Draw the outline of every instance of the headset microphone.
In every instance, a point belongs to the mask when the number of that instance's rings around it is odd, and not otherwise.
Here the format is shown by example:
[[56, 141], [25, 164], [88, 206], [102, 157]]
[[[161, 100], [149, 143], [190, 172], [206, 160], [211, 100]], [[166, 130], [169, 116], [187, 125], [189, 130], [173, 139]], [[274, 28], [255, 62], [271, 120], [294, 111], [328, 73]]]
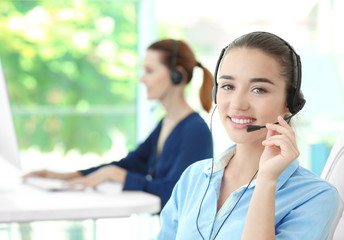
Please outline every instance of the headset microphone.
[[[266, 128], [266, 126], [254, 125], [248, 125], [247, 127], [246, 125], [246, 130], [247, 132], [251, 132], [262, 129], [262, 128]], [[295, 114], [293, 114], [289, 116], [284, 119], [285, 120], [287, 121], [288, 120], [292, 118]], [[273, 123], [276, 124], [278, 124], [278, 122]]]

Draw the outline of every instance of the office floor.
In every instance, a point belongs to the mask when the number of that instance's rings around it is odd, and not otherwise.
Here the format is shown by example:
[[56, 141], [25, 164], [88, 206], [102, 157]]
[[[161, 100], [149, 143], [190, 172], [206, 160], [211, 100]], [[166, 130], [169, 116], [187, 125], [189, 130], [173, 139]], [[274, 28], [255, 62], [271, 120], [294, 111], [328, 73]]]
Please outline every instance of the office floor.
[[127, 218], [105, 219], [93, 220], [71, 221], [51, 221], [27, 223], [15, 224], [0, 224], [0, 239], [3, 240], [66, 240], [133, 240], [153, 240], [158, 232], [160, 224], [158, 216], [154, 216], [147, 214], [138, 214]]

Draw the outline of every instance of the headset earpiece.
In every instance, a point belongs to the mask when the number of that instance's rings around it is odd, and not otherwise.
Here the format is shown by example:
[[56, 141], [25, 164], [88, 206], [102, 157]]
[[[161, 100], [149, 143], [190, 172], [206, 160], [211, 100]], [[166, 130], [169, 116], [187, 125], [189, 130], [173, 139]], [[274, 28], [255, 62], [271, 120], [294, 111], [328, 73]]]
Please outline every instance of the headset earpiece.
[[288, 94], [287, 102], [289, 111], [293, 114], [295, 114], [299, 112], [303, 107], [305, 104], [306, 100], [305, 100], [301, 91], [297, 92], [297, 89], [295, 89]]
[[289, 110], [292, 114], [296, 114], [297, 113], [302, 109], [305, 104], [306, 101], [300, 88], [301, 88], [301, 76], [302, 78], [301, 71], [302, 71], [301, 66], [301, 62], [300, 57], [291, 46], [291, 45], [284, 40], [280, 38], [288, 47], [290, 50], [292, 54], [292, 58], [294, 65], [294, 79], [296, 79], [296, 87], [295, 89], [291, 89], [288, 93], [287, 102]]
[[180, 84], [182, 81], [183, 76], [181, 72], [176, 70], [172, 71], [172, 72], [171, 76], [173, 84], [176, 85]]
[[178, 54], [178, 41], [173, 39], [172, 41], [173, 41], [172, 57], [171, 62], [171, 75], [172, 83], [175, 85], [177, 85], [181, 83], [183, 78], [183, 76], [181, 72], [176, 69], [177, 60]]

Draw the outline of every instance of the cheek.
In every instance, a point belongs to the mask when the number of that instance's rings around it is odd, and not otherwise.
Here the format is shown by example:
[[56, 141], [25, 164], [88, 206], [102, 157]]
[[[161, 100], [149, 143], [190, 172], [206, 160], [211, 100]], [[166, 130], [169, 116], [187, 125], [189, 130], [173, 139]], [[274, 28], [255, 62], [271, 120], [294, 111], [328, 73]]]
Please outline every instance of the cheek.
[[278, 118], [276, 117], [280, 115], [282, 116], [286, 114], [286, 105], [284, 101], [275, 101], [277, 100], [273, 101], [263, 104], [258, 108], [262, 110], [260, 112], [263, 118], [267, 118], [264, 120], [270, 121], [274, 121]]
[[276, 109], [274, 110], [277, 111], [281, 113], [287, 112], [286, 111], [287, 109], [287, 105], [286, 98], [282, 96], [281, 97], [278, 101], [275, 102], [275, 107], [272, 109]]
[[155, 84], [162, 86], [167, 85], [170, 81], [170, 75], [168, 74], [164, 71], [165, 72], [160, 72], [154, 75], [154, 80]]
[[225, 101], [221, 101], [221, 100], [217, 102], [217, 108], [218, 114], [222, 123], [224, 123], [224, 120], [225, 122], [229, 113], [228, 111], [229, 107], [229, 103]]
[[161, 86], [161, 82], [162, 82], [160, 77], [156, 74], [151, 74], [151, 75], [147, 77], [145, 82], [147, 86], [152, 87], [150, 88], [155, 87], [153, 88], [157, 87], [159, 88], [160, 84]]

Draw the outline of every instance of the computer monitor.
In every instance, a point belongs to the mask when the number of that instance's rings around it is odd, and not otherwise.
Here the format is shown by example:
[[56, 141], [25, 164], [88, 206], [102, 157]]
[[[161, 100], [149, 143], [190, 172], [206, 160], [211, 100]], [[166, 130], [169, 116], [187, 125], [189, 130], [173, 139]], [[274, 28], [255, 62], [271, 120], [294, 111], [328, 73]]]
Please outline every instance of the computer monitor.
[[4, 71], [1, 64], [1, 58], [0, 61], [0, 162], [0, 166], [6, 165], [10, 165], [15, 168], [19, 170], [21, 169], [20, 159], [19, 154], [19, 150], [16, 133], [15, 131], [10, 104], [9, 95], [5, 77]]

